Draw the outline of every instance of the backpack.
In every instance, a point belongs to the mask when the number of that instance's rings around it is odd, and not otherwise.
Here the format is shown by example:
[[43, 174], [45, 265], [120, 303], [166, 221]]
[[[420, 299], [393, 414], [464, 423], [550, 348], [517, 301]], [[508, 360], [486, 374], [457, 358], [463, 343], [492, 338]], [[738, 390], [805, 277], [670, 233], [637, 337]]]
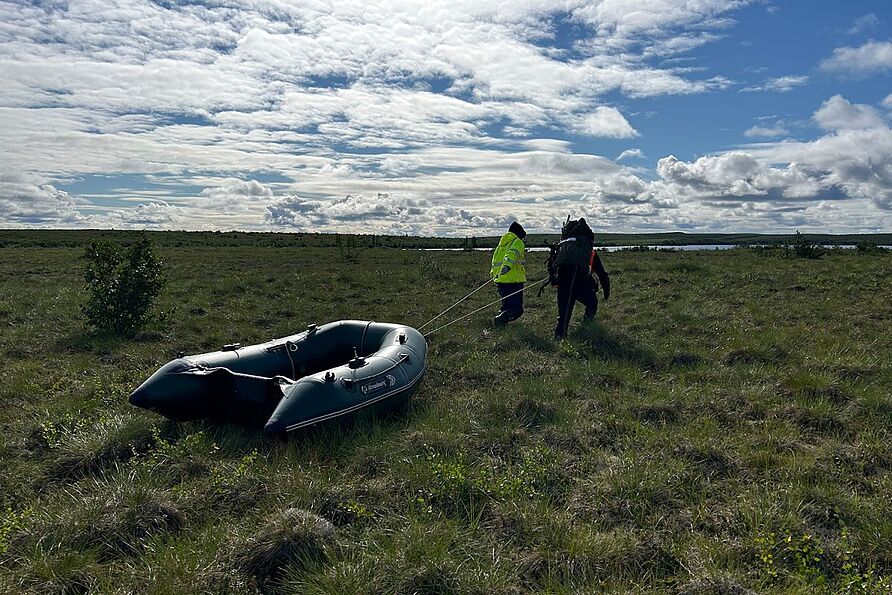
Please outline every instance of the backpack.
[[[561, 239], [558, 243], [551, 245], [548, 257], [546, 261], [546, 268], [549, 276], [548, 285], [556, 286], [558, 282], [558, 268], [571, 266], [588, 270], [591, 260], [591, 256], [594, 245], [594, 234], [583, 218], [576, 220], [571, 220], [569, 218], [562, 228]], [[540, 289], [540, 296], [545, 286]]]
[[594, 245], [594, 234], [583, 218], [576, 220], [568, 220], [563, 227], [560, 241], [555, 247], [555, 252], [552, 265], [555, 270], [564, 267], [569, 267], [588, 270]]

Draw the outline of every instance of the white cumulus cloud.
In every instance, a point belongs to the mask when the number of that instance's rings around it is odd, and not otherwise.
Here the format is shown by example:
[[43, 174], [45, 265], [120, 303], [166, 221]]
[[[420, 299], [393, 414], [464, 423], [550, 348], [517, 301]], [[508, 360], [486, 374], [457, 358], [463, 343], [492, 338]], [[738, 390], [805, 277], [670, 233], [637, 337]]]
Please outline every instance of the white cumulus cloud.
[[879, 112], [873, 107], [866, 105], [853, 104], [840, 95], [835, 95], [823, 103], [821, 107], [815, 112], [814, 117], [818, 124], [825, 130], [869, 129], [885, 127], [885, 123]]
[[25, 225], [44, 225], [81, 224], [88, 219], [77, 210], [75, 203], [68, 194], [34, 175], [25, 173], [0, 171], [0, 220], [16, 226]]
[[224, 213], [241, 212], [247, 211], [252, 203], [267, 202], [273, 198], [273, 192], [270, 187], [255, 180], [245, 180], [231, 179], [226, 181], [221, 185], [210, 188], [205, 188], [199, 195], [207, 199], [202, 207], [216, 210]]
[[872, 41], [858, 47], [844, 47], [835, 49], [832, 56], [823, 61], [820, 66], [822, 70], [849, 76], [862, 77], [892, 69], [892, 41]]
[[600, 106], [591, 113], [582, 118], [579, 127], [580, 132], [593, 137], [624, 138], [629, 138], [638, 136], [638, 132], [632, 127], [618, 109], [612, 107]]
[[134, 229], [150, 228], [157, 229], [201, 229], [201, 226], [195, 224], [191, 210], [170, 204], [165, 201], [154, 201], [146, 203], [140, 203], [133, 207], [113, 210], [103, 216], [104, 220], [113, 227], [117, 228]]

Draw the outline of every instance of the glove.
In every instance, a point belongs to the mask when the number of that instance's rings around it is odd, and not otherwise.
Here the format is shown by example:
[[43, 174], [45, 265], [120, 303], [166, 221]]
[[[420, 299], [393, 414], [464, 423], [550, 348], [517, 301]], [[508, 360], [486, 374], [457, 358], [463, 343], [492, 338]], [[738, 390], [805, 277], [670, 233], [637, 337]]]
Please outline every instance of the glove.
[[499, 275], [504, 275], [508, 274], [509, 271], [510, 273], [510, 266], [506, 265], [502, 267], [499, 273]]

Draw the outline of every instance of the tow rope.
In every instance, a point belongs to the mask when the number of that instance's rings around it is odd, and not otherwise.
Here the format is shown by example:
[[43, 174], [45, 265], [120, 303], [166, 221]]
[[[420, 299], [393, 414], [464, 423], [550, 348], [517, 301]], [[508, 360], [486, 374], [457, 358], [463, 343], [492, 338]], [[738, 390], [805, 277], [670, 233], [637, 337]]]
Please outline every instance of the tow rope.
[[485, 282], [481, 285], [459, 300], [442, 312], [430, 320], [419, 327], [418, 328], [419, 331], [429, 325], [434, 321], [438, 319], [444, 315], [456, 306], [464, 301], [481, 289], [494, 281], [491, 277]]
[[[503, 299], [516, 295], [536, 286], [548, 280], [548, 276], [529, 284], [519, 290], [505, 296], [503, 296], [483, 306], [448, 323], [440, 326], [422, 335], [426, 337], [455, 323], [465, 319], [477, 313], [498, 303]], [[459, 304], [493, 280], [490, 280], [485, 283], [435, 317], [418, 329], [419, 331], [426, 326]]]

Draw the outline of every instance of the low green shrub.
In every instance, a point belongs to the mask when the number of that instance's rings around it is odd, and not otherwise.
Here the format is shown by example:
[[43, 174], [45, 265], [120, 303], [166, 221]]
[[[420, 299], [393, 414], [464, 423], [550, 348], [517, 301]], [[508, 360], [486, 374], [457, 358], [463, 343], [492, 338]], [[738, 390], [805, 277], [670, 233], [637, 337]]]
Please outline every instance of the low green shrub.
[[798, 258], [812, 259], [816, 259], [820, 258], [824, 255], [825, 251], [821, 246], [810, 241], [797, 230], [794, 237], [791, 242], [785, 245], [787, 255]]
[[165, 283], [162, 262], [155, 252], [153, 243], [146, 238], [142, 238], [125, 250], [122, 246], [106, 241], [91, 242], [81, 258], [85, 261], [83, 276], [88, 297], [82, 309], [87, 319], [88, 324], [100, 332], [131, 337], [152, 320], [152, 308]]

